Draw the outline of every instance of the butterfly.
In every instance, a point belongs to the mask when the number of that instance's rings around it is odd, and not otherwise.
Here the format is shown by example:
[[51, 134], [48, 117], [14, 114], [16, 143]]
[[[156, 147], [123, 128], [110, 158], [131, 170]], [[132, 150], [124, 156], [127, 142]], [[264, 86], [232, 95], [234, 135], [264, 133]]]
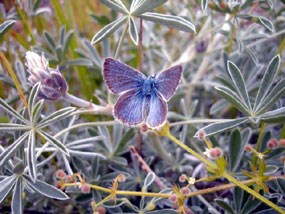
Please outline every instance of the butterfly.
[[103, 77], [109, 90], [114, 94], [119, 95], [119, 97], [113, 108], [113, 116], [122, 123], [128, 126], [135, 126], [143, 122], [152, 128], [156, 128], [164, 124], [166, 120], [168, 108], [167, 103], [175, 92], [181, 78], [182, 72], [182, 66], [178, 65], [170, 68], [156, 75], [146, 77], [143, 73], [119, 61], [112, 58], [106, 58], [103, 64]]

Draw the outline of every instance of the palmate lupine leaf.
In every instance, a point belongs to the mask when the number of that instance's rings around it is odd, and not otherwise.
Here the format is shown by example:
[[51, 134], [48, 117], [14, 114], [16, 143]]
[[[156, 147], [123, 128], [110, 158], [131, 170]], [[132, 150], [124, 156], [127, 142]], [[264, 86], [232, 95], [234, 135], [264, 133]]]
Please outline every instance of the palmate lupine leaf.
[[32, 122], [32, 125], [36, 125], [37, 122], [40, 116], [41, 112], [43, 108], [44, 103], [44, 99], [43, 99], [41, 100], [40, 100], [33, 106], [31, 118]]
[[22, 189], [23, 187], [22, 182], [22, 178], [23, 177], [19, 176], [16, 181], [16, 182], [15, 186], [13, 190], [12, 203], [12, 213], [16, 214], [21, 213], [22, 213]]
[[27, 132], [22, 135], [13, 143], [0, 154], [0, 167], [1, 169], [4, 165], [18, 149], [20, 149], [23, 143], [25, 143], [25, 141], [29, 134], [29, 132]]
[[248, 115], [250, 114], [250, 110], [244, 100], [241, 99], [236, 92], [233, 91], [228, 88], [224, 87], [220, 86], [222, 87], [216, 87], [217, 92], [225, 99], [233, 105], [242, 112]]
[[8, 20], [4, 21], [2, 24], [1, 22], [0, 29], [0, 39], [8, 30], [9, 29], [13, 26], [16, 21], [17, 20]]
[[70, 114], [74, 112], [77, 109], [73, 107], [67, 107], [62, 109], [61, 109], [51, 114], [44, 118], [40, 121], [38, 122], [37, 127], [39, 128], [43, 128], [51, 124], [52, 123], [56, 122], [70, 116]]
[[277, 55], [270, 61], [267, 67], [264, 75], [260, 84], [260, 85], [255, 101], [254, 108], [254, 112], [258, 111], [262, 105], [267, 104], [262, 102], [267, 96], [268, 92], [274, 81], [278, 72], [278, 71], [280, 64], [280, 57], [281, 56]]
[[244, 123], [248, 122], [249, 119], [247, 117], [243, 117], [243, 118], [234, 119], [230, 121], [218, 123], [211, 124], [202, 128], [195, 133], [194, 137], [198, 137], [198, 135], [200, 131], [204, 131], [206, 133], [205, 136], [208, 136], [220, 133], [228, 130], [238, 126]]
[[266, 18], [261, 16], [257, 16], [246, 14], [238, 14], [237, 17], [244, 19], [249, 20], [256, 23], [261, 25], [267, 29], [272, 32], [274, 32], [274, 27], [271, 21]]
[[7, 196], [12, 189], [15, 183], [17, 178], [16, 175], [11, 175], [13, 176], [7, 177], [4, 179], [0, 181], [0, 205], [3, 201]]
[[31, 129], [32, 128], [28, 125], [25, 125], [13, 123], [0, 123], [0, 131], [22, 131]]
[[277, 83], [266, 97], [263, 102], [263, 105], [260, 106], [256, 113], [258, 115], [259, 115], [265, 111], [266, 111], [266, 109], [273, 105], [279, 98], [285, 95], [285, 79], [282, 79]]
[[233, 62], [229, 61], [227, 63], [227, 68], [231, 78], [234, 84], [236, 91], [239, 95], [242, 100], [243, 100], [247, 107], [247, 109], [251, 110], [251, 105], [248, 93], [246, 87], [245, 81], [239, 69]]
[[37, 133], [41, 135], [43, 137], [50, 143], [59, 150], [64, 153], [68, 156], [69, 156], [69, 154], [68, 150], [65, 145], [58, 140], [54, 138], [54, 137], [47, 133], [43, 131], [38, 130], [38, 132]]
[[27, 182], [29, 186], [30, 187], [34, 190], [47, 197], [59, 200], [65, 200], [70, 198], [63, 192], [55, 187], [44, 182], [39, 180], [33, 181], [29, 176], [25, 175], [23, 175], [24, 178]]
[[112, 22], [104, 27], [98, 32], [95, 34], [91, 41], [91, 44], [95, 44], [105, 39], [110, 36], [113, 32], [123, 25], [128, 19], [127, 15]]
[[147, 12], [143, 14], [138, 16], [139, 17], [144, 19], [150, 21], [164, 25], [168, 27], [177, 29], [183, 31], [187, 32], [196, 33], [196, 30], [194, 25], [189, 21], [180, 17], [171, 15], [160, 14], [158, 13]]
[[261, 115], [260, 116], [260, 120], [267, 123], [273, 123], [284, 122], [285, 118], [285, 107], [284, 107], [271, 111], [269, 111]]
[[135, 45], [139, 45], [138, 44], [139, 37], [137, 29], [135, 22], [136, 21], [132, 18], [134, 17], [129, 17], [129, 33], [132, 40]]
[[40, 88], [41, 84], [40, 82], [39, 82], [35, 84], [32, 89], [29, 96], [28, 102], [29, 112], [30, 118], [32, 118], [32, 114], [35, 102], [36, 102], [38, 93], [39, 93]]
[[205, 12], [208, 6], [208, 0], [201, 0], [201, 7], [203, 11], [204, 12]]
[[0, 99], [0, 107], [4, 110], [9, 114], [14, 117], [18, 119], [22, 122], [26, 124], [29, 124], [29, 122], [21, 115], [15, 110], [10, 106], [1, 98]]
[[35, 134], [34, 130], [31, 130], [29, 133], [28, 143], [27, 152], [27, 161], [29, 174], [31, 177], [34, 182], [37, 178], [36, 158], [35, 153], [36, 140], [35, 139]]
[[131, 13], [132, 15], [137, 16], [149, 11], [153, 10], [154, 9], [160, 5], [165, 3], [168, 0], [154, 0], [156, 1], [150, 0], [145, 0], [141, 1], [136, 1], [133, 6], [132, 9]]
[[126, 15], [129, 13], [128, 10], [122, 2], [118, 0], [101, 0], [99, 1], [108, 7], [114, 10], [114, 11], [122, 13]]

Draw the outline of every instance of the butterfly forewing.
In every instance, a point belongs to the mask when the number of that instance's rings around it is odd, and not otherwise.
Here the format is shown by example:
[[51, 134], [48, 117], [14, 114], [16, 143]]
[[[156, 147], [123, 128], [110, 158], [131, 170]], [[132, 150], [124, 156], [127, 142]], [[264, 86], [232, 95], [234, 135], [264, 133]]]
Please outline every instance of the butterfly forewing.
[[174, 66], [164, 71], [159, 74], [156, 80], [157, 89], [160, 94], [164, 97], [164, 99], [168, 101], [173, 95], [174, 94], [176, 90], [178, 85], [181, 78], [182, 72], [182, 66], [178, 65], [179, 66]]
[[146, 105], [148, 109], [148, 114], [147, 121], [146, 121], [149, 126], [153, 128], [160, 126], [166, 121], [167, 113], [168, 109], [167, 104], [159, 94], [153, 93], [148, 103], [146, 103]]
[[103, 76], [106, 83], [111, 92], [115, 94], [120, 94], [125, 92], [129, 90], [136, 89], [139, 87], [146, 78], [145, 75], [140, 72], [121, 62], [112, 58], [106, 58], [103, 65]]
[[121, 122], [127, 125], [132, 126], [136, 125], [140, 123], [144, 120], [144, 104], [145, 96], [144, 98], [139, 90], [130, 90], [120, 96], [116, 103], [114, 107], [114, 114], [115, 118], [119, 120]]

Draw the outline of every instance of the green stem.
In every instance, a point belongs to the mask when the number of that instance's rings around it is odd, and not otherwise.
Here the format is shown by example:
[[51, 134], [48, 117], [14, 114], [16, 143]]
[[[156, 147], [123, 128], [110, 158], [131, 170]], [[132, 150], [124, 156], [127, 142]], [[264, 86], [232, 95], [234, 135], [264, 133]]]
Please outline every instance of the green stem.
[[[253, 197], [257, 198], [261, 201], [275, 210], [281, 213], [285, 213], [284, 210], [273, 203], [266, 198], [261, 195], [250, 188], [230, 175], [225, 171], [225, 172], [221, 175], [232, 183], [236, 185], [252, 195]], [[214, 169], [218, 168], [213, 163], [209, 161], [199, 154], [197, 153], [177, 139], [172, 135], [171, 135], [169, 131], [169, 127], [167, 125], [162, 128], [162, 130], [157, 133], [167, 137], [181, 147], [204, 163], [209, 167]], [[265, 125], [262, 125], [262, 127], [263, 133], [265, 129]]]
[[124, 29], [122, 33], [115, 52], [114, 58], [117, 59], [122, 45], [123, 43], [124, 38], [128, 29], [128, 24], [126, 24]]
[[[259, 134], [258, 139], [256, 145], [256, 151], [259, 152], [260, 152], [262, 142], [265, 132], [266, 127], [266, 123], [263, 123], [262, 121]], [[256, 154], [254, 157], [253, 155], [252, 163], [255, 164], [256, 164], [258, 156], [257, 158]]]

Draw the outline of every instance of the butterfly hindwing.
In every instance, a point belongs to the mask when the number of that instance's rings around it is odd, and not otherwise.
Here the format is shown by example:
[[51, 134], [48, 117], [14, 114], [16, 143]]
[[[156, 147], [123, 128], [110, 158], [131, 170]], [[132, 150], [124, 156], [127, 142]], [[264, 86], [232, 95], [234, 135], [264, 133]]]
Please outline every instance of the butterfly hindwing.
[[145, 98], [144, 98], [139, 90], [130, 90], [120, 96], [116, 103], [114, 107], [114, 114], [115, 118], [119, 120], [121, 122], [127, 125], [132, 126], [136, 125], [140, 123], [144, 120], [144, 108]]
[[160, 126], [166, 121], [167, 113], [168, 109], [167, 104], [159, 94], [153, 93], [151, 96], [151, 97], [146, 104], [146, 105], [148, 109], [148, 114], [147, 119], [146, 121], [149, 126], [153, 128]]
[[103, 65], [103, 76], [106, 83], [111, 92], [115, 94], [119, 94], [128, 91], [128, 90], [137, 89], [140, 84], [146, 79], [145, 75], [140, 72], [121, 62], [112, 58], [106, 58]]
[[160, 73], [156, 78], [157, 89], [160, 94], [164, 97], [164, 99], [168, 101], [173, 95], [175, 92], [181, 78], [182, 72], [182, 66], [178, 65], [179, 66], [174, 66]]

